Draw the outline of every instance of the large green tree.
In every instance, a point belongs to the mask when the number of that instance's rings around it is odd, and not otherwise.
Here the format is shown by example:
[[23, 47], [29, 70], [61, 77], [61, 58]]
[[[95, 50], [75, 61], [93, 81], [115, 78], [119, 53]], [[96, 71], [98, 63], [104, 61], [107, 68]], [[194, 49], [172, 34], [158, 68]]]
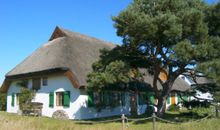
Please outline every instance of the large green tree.
[[[210, 11], [209, 5], [199, 0], [134, 0], [125, 10], [121, 11], [119, 15], [113, 18], [115, 28], [117, 29], [117, 35], [123, 38], [123, 43], [119, 50], [123, 50], [118, 52], [120, 56], [115, 59], [119, 59], [128, 66], [125, 74], [128, 79], [134, 79], [131, 75], [130, 71], [134, 70], [138, 71], [138, 68], [145, 68], [151, 72], [153, 79], [153, 90], [158, 101], [157, 108], [158, 108], [157, 115], [162, 116], [165, 111], [166, 100], [172, 89], [174, 82], [179, 75], [189, 71], [191, 67], [211, 59], [218, 59], [220, 55], [219, 50], [220, 39], [218, 36], [209, 34], [209, 28], [206, 14]], [[112, 63], [113, 65], [115, 61], [111, 58], [110, 62], [102, 62], [107, 60], [101, 57], [101, 60], [94, 64], [94, 71], [89, 77], [89, 83], [90, 85], [99, 79], [105, 79], [104, 83], [108, 82], [108, 78], [106, 70]], [[162, 81], [159, 77], [161, 70], [167, 70], [168, 76], [166, 81]], [[163, 90], [159, 90], [158, 86], [158, 81], [161, 85]], [[104, 74], [101, 77], [98, 73]], [[111, 55], [111, 52], [107, 53]]]
[[[220, 49], [213, 49], [212, 53], [214, 54], [212, 55], [216, 55], [216, 58], [210, 58], [205, 61], [203, 61], [199, 63], [197, 68], [198, 70], [203, 72], [204, 73], [208, 76], [211, 77], [216, 80], [217, 86], [219, 86], [220, 84], [220, 56], [219, 58], [220, 53]], [[220, 37], [220, 2], [214, 5], [210, 6], [209, 6], [205, 12], [206, 16], [206, 21], [208, 24], [209, 31], [208, 29], [209, 36], [212, 36], [218, 38]], [[213, 93], [214, 97], [214, 98], [216, 101], [220, 101], [220, 89], [215, 89]], [[216, 41], [216, 45], [213, 47], [215, 47], [220, 48], [220, 47], [219, 47], [220, 43]]]

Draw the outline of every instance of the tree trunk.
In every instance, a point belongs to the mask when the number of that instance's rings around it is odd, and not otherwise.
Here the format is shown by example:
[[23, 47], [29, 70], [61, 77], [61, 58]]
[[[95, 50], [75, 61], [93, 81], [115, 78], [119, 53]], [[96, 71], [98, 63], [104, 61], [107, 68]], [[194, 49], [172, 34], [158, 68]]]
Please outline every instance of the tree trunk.
[[157, 116], [160, 117], [164, 116], [164, 115], [166, 108], [166, 96], [164, 96], [159, 98], [158, 97], [157, 111]]

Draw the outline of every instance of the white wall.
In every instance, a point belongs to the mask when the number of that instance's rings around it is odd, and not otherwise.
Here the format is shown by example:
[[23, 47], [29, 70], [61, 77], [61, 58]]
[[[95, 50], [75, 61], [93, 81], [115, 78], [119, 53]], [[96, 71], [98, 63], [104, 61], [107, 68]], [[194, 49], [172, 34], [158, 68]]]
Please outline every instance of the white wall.
[[119, 106], [115, 108], [111, 108], [109, 107], [105, 109], [101, 110], [101, 112], [96, 112], [98, 111], [94, 108], [89, 108], [87, 107], [87, 103], [83, 103], [84, 101], [86, 102], [88, 97], [86, 96], [88, 95], [84, 95], [85, 93], [86, 92], [82, 91], [81, 92], [82, 95], [80, 96], [82, 99], [78, 101], [82, 104], [81, 107], [80, 111], [77, 111], [79, 112], [74, 114], [77, 115], [81, 115], [81, 118], [84, 119], [94, 118], [103, 117], [111, 116], [116, 115], [126, 114], [126, 115], [130, 114], [130, 106], [129, 99], [130, 101], [129, 95], [130, 94], [126, 93], [126, 101], [125, 106]]
[[[41, 86], [41, 89], [38, 90], [34, 99], [33, 98], [33, 102], [39, 102], [43, 103], [42, 115], [45, 116], [52, 117], [52, 114], [57, 110], [63, 110], [67, 112], [70, 119], [85, 119], [101, 117], [124, 114], [129, 114], [130, 109], [129, 104], [129, 96], [127, 92], [126, 104], [124, 107], [120, 106], [113, 109], [109, 108], [101, 111], [102, 112], [97, 112], [97, 110], [93, 108], [88, 108], [87, 105], [87, 101], [88, 97], [85, 91], [74, 88], [68, 78], [64, 76], [54, 76], [52, 77], [48, 77], [48, 85], [46, 86]], [[70, 91], [70, 96], [71, 94], [70, 101], [70, 107], [68, 108], [57, 106], [56, 105], [56, 97], [54, 94], [54, 107], [52, 108], [49, 107], [49, 93], [52, 92], [61, 92], [64, 91]], [[17, 97], [15, 97], [15, 105], [13, 108], [11, 105], [12, 93], [19, 93], [19, 88], [16, 84], [17, 81], [14, 81], [10, 86], [9, 91], [8, 89], [7, 104], [7, 112], [13, 113], [17, 113], [17, 112], [19, 108], [16, 102]], [[32, 85], [32, 81], [30, 79], [28, 85], [30, 89]]]

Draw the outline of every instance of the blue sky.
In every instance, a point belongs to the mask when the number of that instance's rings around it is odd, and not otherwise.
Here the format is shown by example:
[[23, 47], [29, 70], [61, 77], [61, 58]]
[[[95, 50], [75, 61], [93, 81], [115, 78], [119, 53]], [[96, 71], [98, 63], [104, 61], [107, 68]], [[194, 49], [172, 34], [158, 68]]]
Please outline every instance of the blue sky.
[[[38, 48], [43, 44], [48, 41], [49, 38], [54, 29], [57, 25], [67, 29], [85, 34], [108, 41], [116, 43], [121, 43], [121, 38], [116, 36], [116, 31], [113, 27], [113, 23], [110, 17], [116, 15], [128, 5], [132, 0], [61, 0], [1, 0], [0, 3], [0, 57], [0, 86], [4, 79], [4, 75]], [[210, 4], [211, 3], [217, 0], [209, 0]]]

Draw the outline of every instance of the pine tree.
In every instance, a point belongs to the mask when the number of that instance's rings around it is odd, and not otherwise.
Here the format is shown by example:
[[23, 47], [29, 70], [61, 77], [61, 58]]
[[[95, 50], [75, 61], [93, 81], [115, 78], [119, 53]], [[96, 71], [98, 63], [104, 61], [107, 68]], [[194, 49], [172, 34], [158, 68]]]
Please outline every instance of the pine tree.
[[[93, 66], [99, 66], [94, 71], [92, 76], [90, 75], [89, 79], [96, 77], [95, 72], [100, 72], [106, 75], [106, 68], [110, 63], [114, 63], [114, 58], [121, 61], [125, 62], [129, 69], [126, 72], [128, 79], [133, 79], [130, 72], [132, 69], [138, 71], [138, 68], [144, 68], [150, 71], [153, 77], [153, 90], [158, 101], [157, 109], [158, 107], [157, 115], [162, 116], [165, 111], [166, 100], [172, 89], [174, 82], [178, 76], [192, 69], [192, 66], [203, 66], [204, 63], [209, 60], [214, 61], [219, 59], [220, 53], [219, 49], [220, 39], [218, 36], [210, 34], [210, 27], [208, 19], [207, 21], [208, 14], [210, 10], [209, 5], [199, 0], [134, 0], [125, 10], [121, 11], [119, 15], [113, 18], [114, 26], [117, 30], [117, 35], [123, 38], [123, 45], [119, 49], [115, 49], [107, 53], [109, 55], [114, 53], [113, 58], [106, 58], [106, 52], [102, 59]], [[161, 70], [166, 70], [168, 74], [166, 81], [162, 81], [159, 77]], [[161, 84], [163, 90], [159, 90], [157, 82]], [[121, 56], [115, 56], [115, 54], [119, 54]], [[94, 82], [90, 79], [89, 83]], [[118, 52], [114, 54], [115, 50]]]

